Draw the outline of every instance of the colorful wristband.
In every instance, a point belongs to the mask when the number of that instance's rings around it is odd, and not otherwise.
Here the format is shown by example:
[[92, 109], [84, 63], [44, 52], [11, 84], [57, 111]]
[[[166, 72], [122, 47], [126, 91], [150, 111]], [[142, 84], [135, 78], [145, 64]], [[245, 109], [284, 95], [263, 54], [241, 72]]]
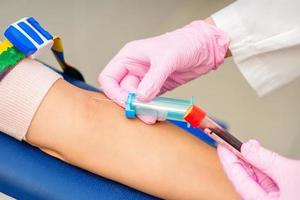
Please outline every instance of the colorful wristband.
[[0, 44], [0, 54], [1, 54], [8, 49], [8, 48], [14, 46], [8, 41], [10, 40], [4, 39]]
[[77, 79], [84, 81], [84, 79], [80, 72], [72, 66], [67, 63], [64, 58], [64, 54], [62, 42], [60, 38], [52, 35], [48, 32], [32, 17], [28, 17], [20, 20], [10, 25], [6, 30], [4, 34], [5, 38], [0, 45], [0, 73], [1, 79], [22, 59], [27, 56], [33, 58], [35, 58], [43, 52], [43, 51], [51, 49], [54, 55], [65, 74]]
[[3, 48], [1, 49], [0, 50], [0, 82], [8, 72], [13, 69], [14, 66], [25, 57], [25, 55], [13, 46], [9, 45], [6, 45], [9, 43], [4, 40], [0, 45]]

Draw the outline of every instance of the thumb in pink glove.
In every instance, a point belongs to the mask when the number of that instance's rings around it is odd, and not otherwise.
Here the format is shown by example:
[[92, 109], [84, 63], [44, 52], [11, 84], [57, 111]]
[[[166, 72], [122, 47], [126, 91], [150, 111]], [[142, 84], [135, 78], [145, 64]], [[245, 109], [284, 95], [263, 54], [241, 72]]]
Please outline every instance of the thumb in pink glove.
[[260, 146], [258, 142], [253, 139], [242, 145], [241, 153], [244, 158], [248, 163], [247, 163], [240, 159], [231, 152], [221, 145], [218, 146], [218, 153], [222, 164], [227, 175], [242, 198], [247, 200], [266, 199], [264, 200], [273, 199], [285, 199], [289, 200], [294, 199], [298, 199], [300, 194], [300, 161], [288, 159], [277, 154]]
[[[127, 96], [129, 92], [136, 92], [138, 100], [143, 101], [148, 101], [161, 94], [198, 77], [206, 73], [222, 64], [229, 45], [229, 39], [226, 34], [214, 26], [202, 21], [195, 21], [190, 24], [178, 30], [155, 37], [131, 42], [125, 45], [113, 59], [108, 64], [99, 76], [99, 82], [105, 93], [108, 97], [114, 100], [120, 105], [124, 107]], [[144, 120], [149, 123], [153, 123], [157, 119], [151, 120]]]

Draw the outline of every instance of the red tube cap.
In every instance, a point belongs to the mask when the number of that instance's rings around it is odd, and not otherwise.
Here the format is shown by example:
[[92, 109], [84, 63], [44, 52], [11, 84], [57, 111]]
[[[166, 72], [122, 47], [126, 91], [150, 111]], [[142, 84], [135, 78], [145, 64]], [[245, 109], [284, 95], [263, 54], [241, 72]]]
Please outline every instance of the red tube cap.
[[189, 108], [184, 116], [184, 118], [191, 126], [195, 127], [199, 127], [202, 121], [205, 117], [206, 115], [205, 111], [204, 111], [198, 107], [194, 105]]

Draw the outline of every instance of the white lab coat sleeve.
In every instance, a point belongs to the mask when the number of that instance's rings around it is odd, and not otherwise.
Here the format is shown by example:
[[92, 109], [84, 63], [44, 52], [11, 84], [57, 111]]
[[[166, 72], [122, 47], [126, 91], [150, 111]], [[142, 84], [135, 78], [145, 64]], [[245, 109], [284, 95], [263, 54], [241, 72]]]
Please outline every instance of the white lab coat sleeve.
[[300, 76], [300, 0], [239, 0], [212, 15], [212, 17], [217, 27], [228, 33], [231, 39], [230, 48], [233, 58], [239, 69], [253, 88], [256, 90], [259, 96], [265, 95], [281, 86], [294, 80]]

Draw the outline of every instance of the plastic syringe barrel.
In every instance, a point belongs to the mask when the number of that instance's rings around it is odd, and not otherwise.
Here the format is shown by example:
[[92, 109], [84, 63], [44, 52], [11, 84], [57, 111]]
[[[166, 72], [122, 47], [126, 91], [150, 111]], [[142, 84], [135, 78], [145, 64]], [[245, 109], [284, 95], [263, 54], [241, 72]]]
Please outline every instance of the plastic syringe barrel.
[[188, 108], [194, 104], [194, 100], [193, 96], [192, 98], [188, 100], [176, 99], [165, 97], [158, 97], [149, 102], [141, 102], [136, 99], [136, 97], [135, 93], [129, 93], [126, 103], [125, 114], [127, 118], [134, 118], [138, 115], [144, 115], [151, 116], [158, 119], [163, 120], [170, 120], [185, 121], [184, 116]]

